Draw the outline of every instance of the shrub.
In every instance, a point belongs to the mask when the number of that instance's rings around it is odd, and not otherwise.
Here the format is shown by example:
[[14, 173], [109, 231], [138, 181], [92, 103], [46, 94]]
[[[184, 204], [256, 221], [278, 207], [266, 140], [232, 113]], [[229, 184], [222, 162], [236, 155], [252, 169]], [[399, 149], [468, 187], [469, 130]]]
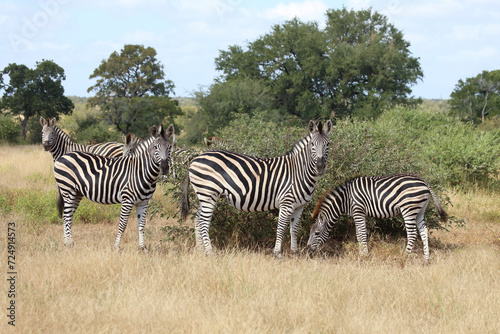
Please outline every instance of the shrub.
[[[387, 117], [380, 121], [352, 121], [348, 119], [338, 122], [330, 134], [330, 155], [328, 161], [326, 174], [319, 179], [313, 198], [307, 205], [302, 214], [299, 232], [299, 244], [305, 247], [312, 222], [310, 218], [319, 197], [325, 192], [353, 177], [360, 175], [372, 176], [399, 173], [417, 173], [429, 182], [438, 194], [442, 193], [441, 179], [432, 177], [432, 170], [419, 153], [415, 151], [416, 132], [407, 133], [404, 119], [396, 113], [391, 117]], [[219, 135], [226, 140], [226, 148], [229, 150], [261, 157], [274, 157], [282, 155], [291, 149], [293, 143], [307, 133], [306, 125], [290, 120], [280, 124], [267, 121], [263, 113], [251, 118], [246, 115], [239, 115]], [[212, 217], [210, 232], [211, 239], [216, 247], [234, 245], [251, 248], [272, 247], [275, 241], [278, 211], [247, 213], [234, 209], [224, 200], [220, 200]], [[398, 236], [404, 234], [402, 217], [388, 220], [369, 219], [367, 224], [369, 233]], [[343, 217], [331, 233], [339, 239], [354, 238], [352, 220]], [[438, 220], [438, 216], [433, 206], [429, 204], [426, 221], [429, 229], [445, 228]], [[179, 178], [173, 181], [174, 197], [179, 201], [188, 163], [178, 172]], [[190, 199], [193, 210], [197, 211], [197, 200], [191, 189]], [[441, 204], [446, 205], [447, 199], [442, 197]], [[288, 242], [284, 240], [284, 250]]]
[[56, 204], [56, 191], [42, 192], [30, 190], [19, 190], [10, 194], [13, 203], [13, 207], [16, 212], [23, 215], [29, 229], [37, 231], [47, 224], [60, 222], [60, 219], [58, 215]]
[[0, 142], [15, 143], [19, 143], [20, 137], [21, 127], [19, 123], [15, 121], [12, 117], [5, 115], [0, 115]]

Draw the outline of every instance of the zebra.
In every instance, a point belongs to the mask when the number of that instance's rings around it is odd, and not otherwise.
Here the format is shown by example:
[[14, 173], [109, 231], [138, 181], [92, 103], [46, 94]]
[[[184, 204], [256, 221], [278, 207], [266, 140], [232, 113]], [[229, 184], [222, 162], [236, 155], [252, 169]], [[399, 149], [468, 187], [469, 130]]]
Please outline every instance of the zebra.
[[[175, 134], [173, 134], [171, 140], [171, 164], [170, 173], [173, 179], [177, 179], [176, 171], [181, 167], [178, 166], [188, 165], [193, 155], [197, 155], [198, 153], [192, 150], [178, 148]], [[123, 156], [133, 155], [137, 154], [138, 145], [144, 140], [132, 134], [128, 134], [127, 136], [123, 135], [122, 137], [125, 143], [123, 147]]]
[[74, 243], [71, 232], [73, 214], [84, 196], [95, 202], [105, 204], [122, 203], [118, 233], [114, 246], [118, 250], [121, 237], [127, 225], [127, 221], [133, 206], [136, 206], [139, 235], [139, 247], [144, 250], [144, 230], [147, 206], [156, 188], [156, 183], [160, 174], [167, 174], [170, 162], [170, 138], [174, 129], [172, 124], [165, 130], [161, 124], [159, 127], [153, 126], [151, 137], [141, 142], [137, 148], [134, 154], [122, 157], [106, 157], [87, 152], [76, 151], [65, 154], [54, 163], [54, 176], [56, 180], [58, 195], [57, 205], [64, 222], [64, 244], [72, 247]]
[[124, 142], [122, 153], [122, 156], [130, 156], [136, 154], [138, 154], [138, 148], [140, 143], [143, 142], [143, 139], [133, 134], [130, 134], [126, 135], [122, 135], [122, 138]]
[[227, 145], [226, 141], [220, 138], [221, 137], [212, 136], [208, 138], [204, 137], [204, 142], [207, 147], [213, 146], [212, 148], [220, 149], [225, 147]]
[[408, 174], [397, 174], [393, 175], [368, 177], [356, 177], [325, 193], [318, 202], [312, 216], [315, 221], [310, 230], [310, 235], [307, 246], [314, 251], [325, 242], [332, 227], [343, 213], [353, 217], [356, 229], [356, 233], [360, 254], [368, 254], [365, 217], [388, 218], [403, 214], [407, 236], [406, 253], [411, 253], [417, 234], [417, 227], [423, 243], [425, 261], [429, 262], [428, 230], [424, 221], [424, 214], [430, 198], [432, 197], [441, 220], [445, 221], [448, 216], [440, 204], [435, 193], [426, 181], [416, 175]]
[[90, 152], [104, 156], [122, 156], [123, 144], [112, 142], [90, 145], [85, 145], [74, 143], [69, 136], [56, 126], [56, 119], [52, 117], [52, 119], [40, 117], [40, 123], [42, 127], [42, 143], [45, 150], [50, 152], [54, 161], [66, 153], [73, 151], [81, 151]]
[[310, 121], [308, 126], [309, 132], [306, 136], [294, 143], [291, 151], [283, 156], [267, 159], [226, 151], [209, 151], [195, 157], [190, 164], [183, 188], [181, 211], [181, 216], [184, 221], [189, 211], [189, 205], [188, 189], [191, 184], [199, 200], [199, 208], [194, 218], [196, 241], [197, 247], [203, 249], [208, 256], [213, 253], [208, 231], [212, 215], [218, 200], [221, 196], [226, 198], [230, 205], [245, 212], [266, 211], [274, 209], [279, 209], [276, 243], [273, 252], [277, 257], [281, 257], [283, 235], [286, 228], [290, 223], [291, 245], [292, 253], [297, 253], [297, 236], [299, 220], [304, 207], [312, 197], [316, 182], [324, 172], [328, 155], [329, 141], [329, 134], [332, 128], [332, 123], [329, 119], [326, 123]]

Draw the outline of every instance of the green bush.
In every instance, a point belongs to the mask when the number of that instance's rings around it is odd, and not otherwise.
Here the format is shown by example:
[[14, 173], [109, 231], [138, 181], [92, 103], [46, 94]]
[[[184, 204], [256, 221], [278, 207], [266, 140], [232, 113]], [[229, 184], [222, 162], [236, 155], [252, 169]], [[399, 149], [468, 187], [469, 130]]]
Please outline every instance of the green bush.
[[[417, 163], [425, 170], [431, 181], [438, 180], [444, 184], [449, 186], [466, 188], [478, 185], [498, 189], [498, 174], [500, 166], [500, 133], [499, 129], [492, 131], [485, 131], [477, 129], [474, 125], [462, 122], [458, 119], [427, 109], [410, 110], [402, 108], [395, 108], [384, 113], [376, 122], [377, 126], [384, 128], [400, 141], [404, 147], [415, 154], [421, 160]], [[392, 129], [386, 125], [391, 124]]]
[[18, 143], [20, 141], [20, 137], [21, 127], [19, 123], [15, 121], [12, 117], [5, 115], [0, 114], [0, 142], [14, 143]]
[[[301, 218], [299, 233], [299, 244], [305, 247], [312, 222], [310, 218], [319, 197], [325, 192], [356, 176], [363, 175], [370, 176], [400, 173], [412, 173], [420, 175], [429, 182], [438, 194], [443, 194], [443, 178], [433, 177], [433, 166], [422, 157], [423, 153], [416, 151], [419, 147], [416, 143], [423, 140], [416, 135], [423, 132], [422, 128], [408, 131], [405, 116], [410, 116], [405, 113], [395, 112], [376, 121], [352, 121], [348, 119], [338, 121], [330, 134], [330, 151], [326, 174], [319, 179], [313, 198], [305, 208]], [[307, 133], [306, 124], [296, 123], [290, 121], [280, 124], [267, 121], [263, 113], [251, 118], [246, 115], [239, 115], [219, 135], [227, 141], [225, 148], [229, 150], [261, 157], [274, 157], [282, 155], [290, 150], [294, 142]], [[210, 237], [216, 247], [224, 247], [228, 245], [251, 248], [272, 247], [275, 241], [278, 211], [247, 213], [234, 209], [224, 200], [220, 200], [212, 217], [210, 229]], [[404, 235], [404, 223], [401, 217], [391, 219], [369, 219], [367, 225], [370, 234], [393, 235], [397, 236]], [[332, 233], [336, 239], [348, 238], [355, 240], [352, 218], [343, 217], [338, 223]], [[433, 205], [429, 205], [426, 218], [427, 225], [431, 229], [444, 228]], [[179, 179], [172, 181], [174, 196], [179, 202], [182, 186], [187, 169], [186, 163], [178, 173]], [[190, 198], [193, 215], [197, 209], [198, 202], [191, 190]], [[441, 202], [444, 206], [450, 201], [442, 195]], [[287, 241], [283, 242], [286, 250]]]
[[[107, 205], [96, 203], [84, 198], [80, 203], [77, 209], [74, 214], [73, 219], [73, 223], [100, 223], [104, 222], [115, 223], [118, 225], [120, 216], [121, 204]], [[136, 216], [131, 214], [129, 220]]]
[[10, 194], [13, 205], [13, 209], [18, 213], [22, 215], [26, 221], [27, 225], [29, 229], [37, 230], [41, 229], [44, 225], [51, 223], [56, 223], [60, 222], [56, 205], [56, 191], [42, 192], [36, 192], [32, 190], [20, 190]]

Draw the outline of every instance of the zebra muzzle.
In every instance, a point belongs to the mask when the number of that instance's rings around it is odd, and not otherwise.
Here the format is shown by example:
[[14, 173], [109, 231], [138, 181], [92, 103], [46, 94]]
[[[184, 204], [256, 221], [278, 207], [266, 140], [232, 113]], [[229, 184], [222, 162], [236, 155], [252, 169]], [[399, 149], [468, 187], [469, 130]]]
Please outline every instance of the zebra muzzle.
[[169, 160], [162, 160], [160, 164], [160, 173], [163, 175], [167, 175], [169, 172]]

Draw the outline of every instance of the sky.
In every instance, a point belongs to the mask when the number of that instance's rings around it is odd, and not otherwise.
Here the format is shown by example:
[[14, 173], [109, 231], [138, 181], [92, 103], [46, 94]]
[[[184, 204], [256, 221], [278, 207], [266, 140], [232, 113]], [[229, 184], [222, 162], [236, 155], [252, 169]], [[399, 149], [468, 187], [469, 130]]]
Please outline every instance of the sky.
[[475, 76], [483, 71], [500, 70], [500, 0], [355, 0], [347, 1], [313, 0], [276, 1], [266, 0], [165, 0], [22, 0], [12, 1], [0, 0], [0, 71], [12, 62], [35, 68], [37, 60], [52, 60], [65, 70], [66, 79], [63, 83], [66, 95], [93, 96], [86, 90], [96, 82], [88, 78], [95, 69], [115, 51], [119, 52], [125, 44], [140, 44], [157, 50], [157, 60], [164, 65], [165, 78], [175, 83], [175, 97], [191, 97], [195, 91], [208, 88], [221, 73], [216, 71], [214, 61], [221, 51], [232, 45], [244, 46], [269, 32], [273, 26], [297, 17], [304, 22], [315, 21], [324, 28], [326, 10], [344, 8], [357, 10], [371, 8], [386, 16], [391, 24], [404, 33], [404, 39], [411, 43], [410, 52], [419, 59], [424, 75], [423, 80], [412, 86], [412, 96], [430, 99], [448, 99], [459, 79]]

